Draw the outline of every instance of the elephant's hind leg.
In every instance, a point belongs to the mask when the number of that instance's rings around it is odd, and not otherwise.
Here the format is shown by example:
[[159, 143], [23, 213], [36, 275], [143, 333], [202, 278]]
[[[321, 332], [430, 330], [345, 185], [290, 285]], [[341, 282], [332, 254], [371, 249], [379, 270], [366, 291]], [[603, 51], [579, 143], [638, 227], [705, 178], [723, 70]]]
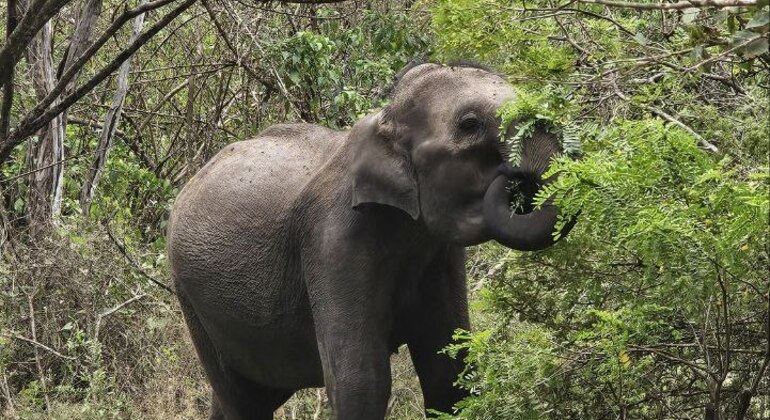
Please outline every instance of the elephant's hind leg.
[[289, 399], [295, 391], [266, 389], [259, 386], [228, 367], [221, 360], [207, 333], [204, 329], [191, 305], [182, 291], [177, 287], [178, 298], [197, 353], [212, 388], [212, 400], [211, 419], [244, 420], [272, 420], [274, 411]]

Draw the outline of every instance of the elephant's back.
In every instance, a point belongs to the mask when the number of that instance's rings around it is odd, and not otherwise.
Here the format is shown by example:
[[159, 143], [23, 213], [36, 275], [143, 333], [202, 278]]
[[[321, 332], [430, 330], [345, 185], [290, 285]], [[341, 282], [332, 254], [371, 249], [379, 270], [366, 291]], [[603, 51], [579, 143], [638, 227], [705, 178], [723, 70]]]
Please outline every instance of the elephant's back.
[[[219, 151], [186, 185], [177, 198], [174, 211], [185, 211], [184, 207], [191, 206], [227, 204], [229, 198], [235, 200], [253, 198], [259, 198], [258, 202], [253, 202], [251, 207], [255, 209], [271, 203], [286, 202], [293, 200], [318, 169], [324, 164], [342, 142], [342, 138], [344, 133], [308, 124], [281, 124], [267, 129], [256, 138], [230, 144]], [[224, 203], [210, 203], [212, 198], [222, 196], [226, 199]]]
[[[299, 194], [319, 169], [342, 143], [344, 133], [306, 124], [273, 126], [254, 139], [227, 145], [193, 177], [179, 194], [172, 210], [168, 231], [168, 251], [173, 275], [178, 286], [185, 290], [197, 311], [210, 313], [213, 317], [222, 318], [237, 314], [237, 320], [250, 319], [254, 324], [271, 323], [270, 314], [286, 310], [285, 298], [300, 299], [288, 287], [284, 265], [275, 262], [289, 257], [288, 239], [291, 209]], [[231, 305], [228, 311], [220, 311], [221, 305]]]
[[193, 218], [187, 221], [206, 225], [223, 222], [229, 226], [240, 227], [236, 224], [242, 221], [253, 227], [253, 223], [274, 222], [281, 218], [316, 172], [329, 158], [342, 142], [343, 133], [308, 124], [285, 124], [270, 127], [256, 138], [231, 144], [225, 147], [210, 160], [185, 186], [176, 199], [172, 213], [172, 219]]

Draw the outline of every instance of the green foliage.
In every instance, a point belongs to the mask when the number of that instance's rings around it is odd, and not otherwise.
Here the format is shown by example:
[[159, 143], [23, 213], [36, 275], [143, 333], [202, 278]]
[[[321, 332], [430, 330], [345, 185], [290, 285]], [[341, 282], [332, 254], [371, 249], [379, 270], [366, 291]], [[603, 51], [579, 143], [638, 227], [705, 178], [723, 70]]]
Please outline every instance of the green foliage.
[[[172, 297], [148, 281], [148, 275], [167, 282], [164, 234], [168, 209], [181, 186], [223, 145], [252, 136], [275, 122], [305, 121], [343, 129], [383, 102], [394, 74], [413, 59], [430, 55], [442, 62], [465, 58], [490, 64], [516, 85], [517, 98], [499, 110], [514, 160], [536, 125], [558, 135], [568, 156], [558, 158], [549, 172], [560, 177], [537, 196], [540, 203], [553, 194], [565, 217], [579, 213], [577, 228], [553, 249], [526, 255], [491, 244], [473, 250], [473, 280], [487, 280], [473, 311], [475, 333], [462, 332], [445, 352], [472, 365], [457, 382], [472, 392], [447, 419], [702, 418], [708, 403], [724, 418], [737, 417], [740, 396], [757, 384], [746, 419], [770, 418], [770, 375], [759, 376], [767, 339], [768, 297], [768, 209], [770, 129], [768, 122], [768, 7], [701, 8], [648, 12], [581, 3], [558, 3], [544, 0], [420, 0], [297, 6], [240, 2], [208, 2], [209, 11], [199, 4], [132, 57], [131, 84], [119, 128], [87, 218], [78, 199], [114, 86], [108, 81], [69, 109], [62, 218], [54, 228], [35, 238], [28, 234], [30, 152], [36, 138], [15, 149], [12, 158], [1, 167], [0, 250], [0, 415], [24, 418], [198, 418], [210, 406], [207, 387]], [[414, 418], [422, 414], [418, 386], [405, 350], [394, 359], [392, 418]], [[307, 390], [292, 399], [278, 418], [330, 418], [328, 402], [320, 391]], [[24, 59], [18, 64], [11, 124], [38, 102]], [[64, 57], [78, 6], [74, 1], [54, 19], [54, 60]], [[80, 75], [78, 86], [125, 45], [126, 29], [104, 46]], [[62, 357], [13, 336], [31, 337], [30, 306], [37, 316], [36, 339], [67, 357]], [[98, 320], [98, 316], [142, 293], [144, 297]], [[704, 141], [717, 145], [719, 153], [703, 152]], [[105, 26], [113, 15], [104, 13], [96, 26]]]
[[494, 332], [486, 331], [474, 334], [462, 331], [454, 335], [454, 339], [462, 343], [449, 346], [445, 352], [452, 357], [459, 357], [462, 351], [469, 366], [458, 381], [458, 385], [468, 389], [473, 396], [460, 402], [456, 407], [460, 410], [457, 415], [443, 414], [438, 418], [445, 419], [540, 419], [550, 411], [548, 403], [538, 396], [547, 385], [549, 378], [558, 366], [558, 359], [555, 354], [552, 334], [548, 331], [531, 323], [512, 322], [509, 326], [502, 323]]
[[572, 71], [575, 59], [574, 55], [567, 47], [555, 45], [548, 40], [548, 34], [558, 31], [558, 27], [555, 22], [544, 20], [518, 20], [518, 9], [511, 6], [511, 2], [500, 0], [438, 0], [432, 4], [432, 21], [434, 29], [437, 34], [436, 51], [439, 57], [445, 60], [460, 59], [473, 59], [496, 66], [505, 73], [522, 79], [533, 78], [538, 79], [565, 76]]
[[[61, 227], [48, 238], [38, 240], [34, 246], [17, 244], [18, 257], [7, 256], [0, 265], [0, 377], [8, 391], [19, 390], [11, 405], [6, 406], [4, 414], [12, 418], [39, 419], [165, 418], [172, 414], [182, 414], [186, 417], [202, 416], [203, 409], [190, 404], [208, 394], [192, 348], [188, 347], [181, 313], [169, 310], [177, 303], [174, 297], [149, 282], [144, 274], [165, 279], [165, 264], [157, 262], [157, 254], [147, 250], [115, 225], [111, 234], [120, 240], [131, 260], [115, 250], [116, 244], [103, 232], [82, 220]], [[32, 336], [56, 350], [58, 354], [14, 337]], [[35, 312], [37, 332], [31, 333], [30, 309]], [[43, 373], [35, 366], [38, 359]]]
[[[488, 319], [480, 333], [460, 333], [461, 343], [448, 348], [450, 354], [465, 358], [473, 367], [458, 382], [474, 392], [448, 418], [481, 419], [552, 418], [703, 418], [707, 403], [728, 419], [741, 409], [738, 396], [756, 381], [758, 390], [749, 404], [747, 418], [766, 418], [770, 384], [761, 368], [767, 337], [769, 238], [770, 201], [768, 98], [767, 8], [689, 9], [682, 12], [650, 12], [577, 4], [555, 9], [549, 1], [432, 2], [438, 56], [443, 60], [462, 56], [492, 63], [517, 85], [517, 97], [499, 110], [515, 164], [521, 147], [537, 125], [557, 134], [567, 155], [556, 158], [545, 176], [559, 175], [536, 196], [539, 205], [552, 196], [562, 211], [555, 236], [571, 216], [578, 215], [578, 224], [567, 238], [548, 251], [526, 254], [487, 244], [480, 251], [492, 278], [481, 302]], [[702, 150], [706, 140], [720, 147], [716, 155]], [[525, 337], [532, 330], [544, 339], [536, 342]]]
[[[80, 190], [92, 165], [106, 111], [112, 102], [115, 78], [110, 78], [67, 111], [62, 216], [33, 234], [30, 213], [30, 178], [51, 175], [46, 169], [30, 173], [36, 136], [14, 150], [11, 159], [0, 167], [0, 361], [0, 417], [31, 419], [174, 418], [204, 418], [210, 406], [210, 387], [205, 380], [174, 297], [148, 279], [170, 284], [165, 253], [165, 232], [169, 210], [178, 191], [223, 145], [252, 137], [274, 123], [303, 121], [344, 129], [384, 102], [395, 75], [406, 63], [430, 51], [430, 34], [421, 27], [427, 21], [411, 11], [406, 1], [371, 2], [373, 4], [301, 5], [207, 2], [212, 14], [199, 2], [132, 56], [128, 95], [95, 196], [86, 209], [80, 201]], [[413, 418], [422, 414], [418, 385], [407, 351], [394, 358], [392, 418]], [[288, 402], [278, 418], [331, 418], [328, 400], [322, 391], [305, 390]], [[39, 101], [24, 59], [17, 67], [11, 127]], [[65, 55], [82, 2], [71, 2], [54, 19], [54, 66]], [[105, 45], [80, 74], [75, 85], [80, 86], [128, 43], [126, 27]], [[170, 6], [148, 14], [145, 30], [165, 14]], [[97, 20], [97, 32], [112, 22], [113, 14], [104, 12]], [[33, 337], [65, 358], [15, 337]], [[30, 305], [37, 316], [37, 326], [29, 325]], [[126, 6], [105, 1], [105, 11]], [[48, 191], [39, 194], [45, 202]]]
[[768, 183], [767, 166], [742, 174], [732, 167], [729, 156], [717, 162], [697, 147], [696, 140], [682, 130], [665, 126], [659, 119], [642, 122], [623, 123], [589, 141], [591, 151], [584, 159], [577, 161], [561, 158], [549, 169], [550, 174], [563, 173], [556, 181], [542, 190], [539, 197], [540, 203], [553, 194], [564, 211], [563, 216], [580, 212], [590, 233], [602, 233], [617, 239], [620, 245], [632, 249], [643, 259], [659, 267], [668, 266], [688, 271], [717, 264], [735, 275], [743, 275], [753, 262], [745, 256], [747, 249], [763, 248], [768, 214]]
[[[706, 377], [721, 374], [720, 369], [706, 361], [719, 356], [715, 347], [723, 343], [725, 331], [712, 324], [726, 321], [718, 313], [729, 310], [726, 322], [736, 329], [729, 334], [733, 346], [761, 351], [762, 345], [749, 337], [763, 334], [762, 319], [767, 303], [767, 221], [770, 216], [767, 167], [744, 173], [731, 169], [729, 159], [717, 161], [697, 147], [696, 139], [676, 128], [668, 127], [658, 120], [620, 122], [608, 131], [595, 130], [584, 141], [587, 152], [581, 161], [560, 157], [549, 171], [561, 175], [538, 196], [541, 201], [553, 194], [566, 215], [580, 213], [575, 233], [554, 248], [534, 255], [497, 250], [492, 259], [501, 259], [504, 265], [484, 299], [488, 309], [502, 317], [492, 325], [492, 337], [518, 336], [522, 319], [553, 340], [538, 350], [513, 348], [530, 343], [520, 337], [512, 343], [491, 340], [489, 331], [460, 337], [468, 341], [450, 349], [453, 355], [462, 347], [477, 370], [459, 383], [480, 393], [460, 403], [460, 418], [603, 418], [621, 410], [636, 418], [654, 417], [662, 411], [644, 402], [660, 398], [673, 408], [688, 403], [695, 407], [678, 413], [698, 418], [698, 402], [704, 405], [712, 382]], [[731, 354], [734, 366], [753, 366], [753, 356]], [[692, 380], [695, 396], [681, 396], [676, 392]], [[524, 407], [540, 407], [537, 417], [520, 410]], [[740, 390], [740, 380], [749, 380], [731, 377], [731, 385]], [[531, 372], [531, 365], [540, 366], [546, 373]], [[533, 392], [514, 392], [518, 386], [525, 386]], [[670, 392], [661, 394], [661, 384], [665, 383]], [[756, 317], [760, 322], [746, 322], [745, 317]], [[735, 411], [735, 400], [729, 400], [729, 408]], [[525, 379], [537, 381], [531, 387]]]
[[[289, 94], [300, 100], [295, 102], [296, 110], [305, 121], [317, 120], [331, 126], [345, 127], [351, 125], [372, 109], [382, 104], [383, 95], [397, 71], [428, 48], [427, 37], [413, 29], [407, 13], [382, 13], [366, 10], [357, 26], [342, 27], [335, 19], [318, 27], [318, 32], [301, 31], [288, 38], [268, 44], [267, 59], [275, 65], [278, 76], [282, 78]], [[319, 9], [319, 15], [334, 15], [333, 9]]]
[[[537, 89], [517, 88], [515, 97], [503, 105], [498, 111], [501, 121], [501, 140], [507, 143], [510, 148], [510, 160], [513, 165], [517, 165], [520, 161], [523, 141], [532, 135], [536, 127], [540, 128], [557, 135], [566, 154], [573, 156], [579, 155], [582, 151], [582, 146], [577, 135], [574, 118], [576, 107], [570, 100], [570, 92], [558, 86], [547, 85], [544, 89]], [[515, 130], [512, 134], [511, 127]]]

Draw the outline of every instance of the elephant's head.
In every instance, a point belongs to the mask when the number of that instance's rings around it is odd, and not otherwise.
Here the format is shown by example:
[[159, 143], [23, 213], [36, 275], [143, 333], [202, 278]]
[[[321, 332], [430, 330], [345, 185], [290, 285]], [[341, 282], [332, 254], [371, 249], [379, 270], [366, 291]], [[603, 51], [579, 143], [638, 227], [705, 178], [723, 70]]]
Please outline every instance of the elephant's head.
[[389, 105], [381, 111], [366, 118], [354, 126], [350, 134], [356, 145], [353, 167], [353, 205], [378, 204], [399, 208], [416, 220], [422, 221], [433, 234], [459, 245], [472, 245], [493, 239], [510, 248], [521, 250], [538, 250], [552, 245], [558, 209], [548, 204], [528, 212], [511, 212], [509, 185], [513, 179], [520, 181], [522, 191], [531, 199], [543, 182], [541, 178], [551, 158], [560, 151], [559, 143], [554, 136], [539, 128], [530, 138], [523, 140], [521, 165], [515, 169], [506, 164], [506, 147], [500, 140], [498, 109], [504, 102], [516, 98], [513, 89], [501, 76], [476, 67], [423, 64], [406, 71], [398, 80]]

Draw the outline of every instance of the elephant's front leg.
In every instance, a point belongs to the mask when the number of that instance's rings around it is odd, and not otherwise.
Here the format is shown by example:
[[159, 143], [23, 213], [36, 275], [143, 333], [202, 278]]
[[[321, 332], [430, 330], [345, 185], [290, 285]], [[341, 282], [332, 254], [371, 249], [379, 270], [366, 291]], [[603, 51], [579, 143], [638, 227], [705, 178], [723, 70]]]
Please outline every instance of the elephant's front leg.
[[384, 419], [391, 388], [390, 362], [387, 348], [380, 339], [362, 331], [371, 328], [362, 323], [347, 322], [324, 317], [317, 321], [321, 326], [318, 333], [319, 348], [323, 366], [326, 388], [336, 420], [380, 420]]
[[464, 248], [449, 247], [434, 260], [420, 284], [419, 303], [409, 317], [411, 321], [407, 330], [407, 345], [421, 384], [426, 410], [436, 410], [444, 412], [451, 412], [453, 406], [460, 400], [468, 395], [467, 391], [458, 388], [453, 385], [464, 368], [464, 362], [461, 354], [456, 360], [439, 352], [451, 342], [454, 331], [458, 329], [470, 330], [467, 300], [467, 292], [464, 263]]
[[380, 420], [384, 418], [391, 388], [390, 363], [387, 342], [387, 334], [390, 329], [389, 310], [388, 306], [390, 291], [386, 284], [379, 280], [381, 276], [373, 271], [361, 270], [359, 266], [335, 262], [333, 267], [326, 267], [308, 280], [308, 291], [311, 302], [319, 351], [322, 363], [325, 384], [336, 420]]

